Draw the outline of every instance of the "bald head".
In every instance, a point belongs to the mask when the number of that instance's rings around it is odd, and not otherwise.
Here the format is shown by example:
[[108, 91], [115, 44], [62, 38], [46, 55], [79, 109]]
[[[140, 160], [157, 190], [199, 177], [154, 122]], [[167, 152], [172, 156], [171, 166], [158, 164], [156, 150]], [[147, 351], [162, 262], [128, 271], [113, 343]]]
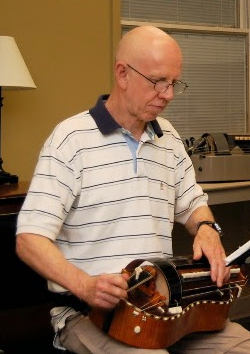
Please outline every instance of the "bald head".
[[130, 31], [125, 34], [122, 38], [118, 46], [116, 53], [116, 62], [123, 61], [129, 63], [140, 64], [141, 61], [149, 60], [150, 61], [156, 62], [163, 59], [166, 54], [167, 56], [169, 52], [181, 61], [182, 57], [180, 48], [176, 41], [170, 36], [166, 33], [158, 28], [153, 26], [140, 26], [142, 27], [137, 27]]
[[[132, 133], [135, 138], [139, 140], [147, 122], [154, 120], [160, 112], [164, 110], [169, 102], [173, 99], [175, 83], [180, 80], [182, 68], [182, 56], [180, 48], [176, 41], [170, 36], [158, 28], [153, 26], [143, 26], [135, 28], [124, 35], [119, 44], [116, 53], [116, 57], [114, 69], [114, 84], [110, 95], [106, 103], [106, 107], [118, 123], [123, 127]], [[158, 82], [161, 86], [160, 90], [155, 89]]]

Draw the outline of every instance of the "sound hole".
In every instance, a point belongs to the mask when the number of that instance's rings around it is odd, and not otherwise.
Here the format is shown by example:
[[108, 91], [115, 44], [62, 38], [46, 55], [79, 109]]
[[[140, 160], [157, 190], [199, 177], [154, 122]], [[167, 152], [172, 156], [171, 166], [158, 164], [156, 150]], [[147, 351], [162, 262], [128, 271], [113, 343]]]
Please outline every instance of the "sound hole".
[[128, 282], [129, 286], [128, 301], [141, 310], [153, 315], [162, 316], [166, 315], [168, 311], [169, 301], [169, 290], [165, 280], [160, 271], [157, 271], [156, 267], [147, 265], [143, 265], [138, 268], [132, 273]]

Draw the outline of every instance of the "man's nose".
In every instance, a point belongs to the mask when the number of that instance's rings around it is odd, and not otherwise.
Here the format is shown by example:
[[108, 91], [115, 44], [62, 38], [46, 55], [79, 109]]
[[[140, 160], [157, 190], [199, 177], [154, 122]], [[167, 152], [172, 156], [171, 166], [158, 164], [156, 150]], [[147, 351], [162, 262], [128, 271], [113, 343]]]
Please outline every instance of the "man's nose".
[[171, 101], [174, 97], [174, 89], [173, 85], [169, 85], [169, 87], [163, 92], [159, 93], [159, 97], [162, 98], [163, 98], [168, 101]]

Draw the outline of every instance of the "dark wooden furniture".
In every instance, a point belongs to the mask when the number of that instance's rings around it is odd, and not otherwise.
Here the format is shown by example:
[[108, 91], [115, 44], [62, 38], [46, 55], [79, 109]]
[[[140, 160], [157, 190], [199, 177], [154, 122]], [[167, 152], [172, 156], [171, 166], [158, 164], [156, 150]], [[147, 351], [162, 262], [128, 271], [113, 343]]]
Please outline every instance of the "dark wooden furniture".
[[53, 332], [50, 323], [50, 319], [49, 310], [53, 305], [47, 288], [46, 281], [22, 262], [20, 261], [15, 252], [15, 243], [16, 223], [18, 214], [23, 203], [29, 186], [29, 182], [20, 182], [17, 184], [6, 184], [0, 186], [0, 232], [1, 236], [0, 241], [0, 266], [1, 272], [0, 303], [0, 349], [5, 350], [7, 354], [19, 353], [22, 347], [25, 352], [50, 353], [54, 350], [52, 348]]

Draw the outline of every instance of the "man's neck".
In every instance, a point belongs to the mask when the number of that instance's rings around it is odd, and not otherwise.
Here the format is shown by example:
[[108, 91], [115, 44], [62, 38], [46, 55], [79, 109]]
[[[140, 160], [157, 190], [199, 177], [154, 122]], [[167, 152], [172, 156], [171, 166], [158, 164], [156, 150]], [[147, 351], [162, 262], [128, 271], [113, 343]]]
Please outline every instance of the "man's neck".
[[118, 101], [120, 100], [113, 100], [113, 98], [111, 94], [110, 96], [106, 102], [105, 105], [107, 109], [112, 116], [115, 121], [122, 127], [131, 133], [134, 138], [138, 141], [139, 141], [145, 129], [145, 122], [139, 120], [134, 117], [129, 115], [127, 110], [123, 109], [123, 105], [121, 104], [117, 104], [117, 102], [122, 103]]

